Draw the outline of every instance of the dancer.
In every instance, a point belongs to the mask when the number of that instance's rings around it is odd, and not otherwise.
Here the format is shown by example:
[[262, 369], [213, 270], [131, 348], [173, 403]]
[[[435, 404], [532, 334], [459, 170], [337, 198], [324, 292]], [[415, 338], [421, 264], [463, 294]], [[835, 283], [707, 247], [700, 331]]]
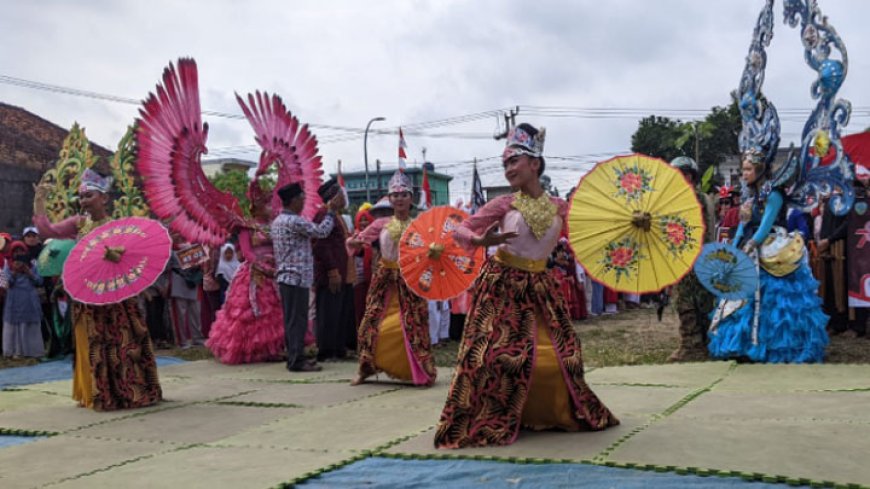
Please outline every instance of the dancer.
[[[820, 299], [817, 294], [819, 284], [811, 273], [805, 254], [790, 271], [786, 266], [776, 269], [762, 266], [759, 270], [759, 292], [732, 312], [725, 302], [720, 305], [713, 317], [708, 347], [710, 354], [715, 358], [747, 358], [752, 361], [776, 363], [811, 363], [823, 361], [828, 339], [825, 329], [829, 318], [823, 313]], [[770, 169], [776, 146], [764, 153], [752, 148], [744, 151], [741, 169], [746, 192], [741, 209], [741, 221], [735, 235], [734, 244], [752, 255], [771, 233], [775, 224], [784, 227], [786, 212], [783, 190], [769, 186]]]
[[557, 428], [568, 431], [600, 430], [619, 423], [585, 383], [580, 342], [573, 329], [565, 301], [558, 299], [559, 285], [546, 268], [546, 262], [556, 245], [564, 225], [567, 208], [565, 201], [546, 195], [539, 179], [545, 167], [542, 153], [545, 132], [527, 124], [521, 124], [510, 131], [502, 158], [505, 176], [511, 186], [520, 191], [492, 200], [462, 224], [455, 234], [455, 239], [467, 248], [497, 246], [496, 254], [488, 259], [472, 289], [472, 299], [458, 356], [458, 366], [436, 431], [434, 443], [439, 449], [511, 444], [516, 440], [521, 426], [537, 429]]
[[[75, 349], [73, 385], [73, 397], [81, 406], [101, 411], [143, 407], [155, 404], [162, 399], [155, 358], [148, 330], [138, 307], [136, 297], [120, 303], [102, 306], [95, 306], [73, 302], [73, 325]], [[111, 220], [108, 208], [112, 178], [102, 176], [89, 168], [83, 172], [78, 192], [79, 204], [84, 214], [70, 217], [58, 223], [51, 223], [47, 216], [45, 203], [50, 188], [46, 185], [37, 186], [34, 203], [34, 222], [41, 236], [48, 238], [73, 239], [82, 237], [94, 228]]]
[[179, 59], [177, 70], [172, 64], [164, 71], [162, 83], [144, 103], [137, 133], [138, 152], [137, 169], [142, 177], [145, 196], [153, 212], [186, 240], [214, 247], [224, 245], [233, 234], [238, 234], [240, 253], [245, 259], [232, 280], [225, 303], [212, 327], [208, 345], [219, 360], [225, 363], [245, 363], [280, 359], [284, 346], [284, 332], [281, 316], [282, 308], [274, 279], [275, 269], [269, 225], [277, 210], [279, 199], [275, 191], [261, 186], [260, 179], [277, 169], [277, 189], [293, 182], [300, 184], [308, 196], [303, 214], [309, 218], [321, 203], [315, 192], [321, 182], [321, 164], [315, 136], [289, 112], [280, 97], [259, 92], [248, 95], [247, 102], [237, 95], [237, 101], [256, 134], [256, 140], [262, 148], [260, 160], [247, 192], [251, 207], [251, 218], [244, 216], [237, 199], [231, 194], [219, 191], [206, 177], [201, 165], [201, 156], [206, 150], [207, 126], [202, 123], [199, 99], [197, 66], [193, 59]]
[[223, 306], [218, 312], [206, 345], [220, 362], [227, 364], [238, 364], [280, 360], [284, 351], [284, 332], [281, 301], [275, 281], [275, 262], [269, 224], [271, 217], [271, 192], [263, 192], [255, 179], [249, 187], [248, 196], [251, 203], [251, 211], [254, 221], [253, 225], [242, 227], [239, 233], [239, 242], [241, 253], [245, 260], [239, 267], [232, 280]]
[[401, 277], [397, 261], [399, 240], [403, 232], [411, 222], [410, 213], [412, 185], [409, 178], [400, 169], [391, 178], [388, 185], [390, 203], [394, 210], [394, 216], [377, 219], [363, 231], [348, 240], [349, 253], [353, 255], [353, 250], [379, 241], [381, 257], [380, 267], [373, 275], [366, 302], [365, 314], [359, 329], [358, 341], [359, 371], [351, 385], [358, 385], [374, 374], [383, 371], [393, 378], [412, 382], [416, 385], [430, 386], [435, 382], [436, 372], [430, 346], [427, 301], [415, 295], [407, 286]]
[[[710, 330], [708, 349], [714, 358], [741, 358], [759, 362], [782, 363], [810, 363], [823, 361], [828, 338], [825, 328], [828, 321], [817, 293], [819, 284], [811, 273], [801, 237], [794, 233], [786, 236], [786, 197], [800, 209], [808, 202], [818, 203], [819, 191], [839, 187], [843, 183], [836, 181], [838, 165], [831, 165], [831, 169], [818, 168], [819, 157], [806, 161], [790, 158], [774, 172], [772, 168], [780, 140], [780, 124], [775, 107], [761, 92], [766, 64], [765, 50], [771, 39], [773, 26], [772, 1], [768, 1], [760, 14], [738, 90], [738, 97], [743, 126], [738, 140], [741, 153], [743, 192], [739, 226], [732, 242], [759, 262], [758, 286], [754, 295], [743, 301], [722, 301], [714, 313]], [[826, 121], [813, 120], [805, 126], [804, 142], [808, 145], [815, 140], [815, 155], [828, 154], [829, 131], [817, 129], [819, 122], [836, 132], [837, 118], [818, 108], [810, 117], [834, 117]], [[809, 158], [809, 146], [804, 147], [801, 159]], [[819, 74], [823, 77], [837, 76], [830, 73]], [[804, 168], [803, 172], [796, 171], [798, 164]], [[768, 244], [768, 237], [778, 238]]]

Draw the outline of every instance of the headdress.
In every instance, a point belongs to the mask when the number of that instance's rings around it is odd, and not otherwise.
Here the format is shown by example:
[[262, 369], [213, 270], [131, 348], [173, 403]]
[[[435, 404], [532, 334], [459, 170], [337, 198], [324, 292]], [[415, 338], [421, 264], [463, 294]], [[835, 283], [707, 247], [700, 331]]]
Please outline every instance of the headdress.
[[524, 154], [529, 156], [538, 158], [542, 157], [545, 138], [546, 129], [542, 127], [533, 135], [526, 128], [536, 129], [528, 124], [520, 124], [510, 130], [507, 136], [506, 146], [501, 159], [505, 161], [511, 157]]
[[780, 139], [780, 123], [776, 109], [761, 93], [767, 60], [766, 49], [769, 45], [773, 35], [773, 0], [768, 0], [760, 14], [755, 28], [738, 90], [738, 106], [742, 120], [742, 129], [739, 135], [738, 144], [741, 154], [752, 157], [753, 164], [760, 167], [759, 176], [767, 176], [777, 151]]
[[95, 171], [87, 167], [82, 174], [81, 181], [78, 191], [81, 193], [92, 190], [107, 194], [111, 188], [114, 179], [111, 176], [103, 177]]
[[411, 180], [403, 171], [397, 170], [390, 179], [388, 185], [388, 193], [392, 194], [396, 193], [407, 192], [411, 193], [413, 189]]
[[371, 204], [365, 203], [369, 205], [366, 208], [365, 204], [359, 208], [355, 216], [354, 223], [354, 228], [359, 231], [361, 227], [361, 222], [363, 218], [367, 219], [371, 224], [375, 219], [369, 210], [372, 207]]
[[[831, 194], [829, 206], [835, 215], [844, 215], [851, 209], [855, 197], [852, 185], [854, 165], [844, 150], [840, 136], [841, 126], [848, 124], [851, 112], [850, 101], [835, 98], [845, 78], [848, 68], [848, 58], [845, 45], [814, 0], [789, 0], [784, 3], [784, 19], [792, 28], [800, 24], [805, 61], [817, 74], [817, 79], [811, 84], [811, 97], [819, 101], [803, 128], [799, 157], [791, 157], [789, 161], [797, 176], [794, 188], [788, 194], [790, 204], [805, 212], [810, 211], [817, 203], [822, 195]], [[823, 167], [821, 161], [830, 153], [834, 155], [832, 163]]]

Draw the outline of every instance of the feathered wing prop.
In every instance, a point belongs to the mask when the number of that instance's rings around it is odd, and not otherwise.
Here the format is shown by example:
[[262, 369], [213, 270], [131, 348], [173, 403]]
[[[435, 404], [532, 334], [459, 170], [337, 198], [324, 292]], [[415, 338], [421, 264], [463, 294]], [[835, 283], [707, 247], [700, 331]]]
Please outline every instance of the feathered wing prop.
[[[317, 190], [322, 183], [322, 165], [321, 158], [318, 154], [316, 137], [312, 134], [307, 125], [300, 125], [299, 120], [289, 112], [279, 96], [259, 92], [249, 94], [247, 104], [237, 93], [236, 98], [256, 134], [256, 140], [262, 148], [259, 164], [256, 173], [258, 177], [268, 172], [272, 165], [277, 165], [278, 178], [275, 190], [290, 183], [300, 183], [305, 193], [305, 206], [301, 215], [309, 219], [313, 218], [322, 202]], [[282, 206], [277, 192], [273, 191], [272, 209], [274, 214], [279, 213]]]
[[225, 243], [235, 226], [242, 222], [242, 212], [236, 199], [231, 194], [222, 192], [215, 188], [205, 175], [201, 166], [201, 155], [207, 152], [206, 143], [208, 128], [201, 120], [197, 68], [194, 59], [184, 58], [178, 60], [178, 70], [171, 64], [164, 70], [163, 81], [148, 97], [140, 111], [139, 129], [137, 135], [139, 150], [137, 169], [142, 177], [145, 196], [153, 212], [172, 229], [191, 242], [219, 246]]

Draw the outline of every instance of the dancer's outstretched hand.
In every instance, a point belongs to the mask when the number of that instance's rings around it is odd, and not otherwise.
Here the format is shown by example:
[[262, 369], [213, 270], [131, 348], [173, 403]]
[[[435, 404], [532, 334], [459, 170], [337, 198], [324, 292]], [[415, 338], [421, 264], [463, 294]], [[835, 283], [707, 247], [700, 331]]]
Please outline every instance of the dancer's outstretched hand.
[[479, 236], [473, 239], [472, 243], [477, 246], [485, 246], [483, 247], [496, 246], [508, 242], [519, 235], [516, 231], [512, 231], [501, 233], [498, 230], [499, 222], [493, 222], [486, 230], [483, 236]]

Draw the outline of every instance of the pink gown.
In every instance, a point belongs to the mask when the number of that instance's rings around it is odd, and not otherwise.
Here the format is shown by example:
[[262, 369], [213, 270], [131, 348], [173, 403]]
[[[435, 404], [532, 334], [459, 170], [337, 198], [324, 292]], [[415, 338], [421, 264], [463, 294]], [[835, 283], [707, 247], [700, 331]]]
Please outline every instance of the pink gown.
[[239, 240], [242, 255], [245, 259], [229, 286], [225, 303], [212, 324], [207, 346], [221, 363], [238, 364], [280, 360], [284, 351], [283, 313], [279, 293], [273, 277], [274, 265], [272, 242], [266, 233], [259, 231], [252, 232], [246, 229], [240, 233]]

